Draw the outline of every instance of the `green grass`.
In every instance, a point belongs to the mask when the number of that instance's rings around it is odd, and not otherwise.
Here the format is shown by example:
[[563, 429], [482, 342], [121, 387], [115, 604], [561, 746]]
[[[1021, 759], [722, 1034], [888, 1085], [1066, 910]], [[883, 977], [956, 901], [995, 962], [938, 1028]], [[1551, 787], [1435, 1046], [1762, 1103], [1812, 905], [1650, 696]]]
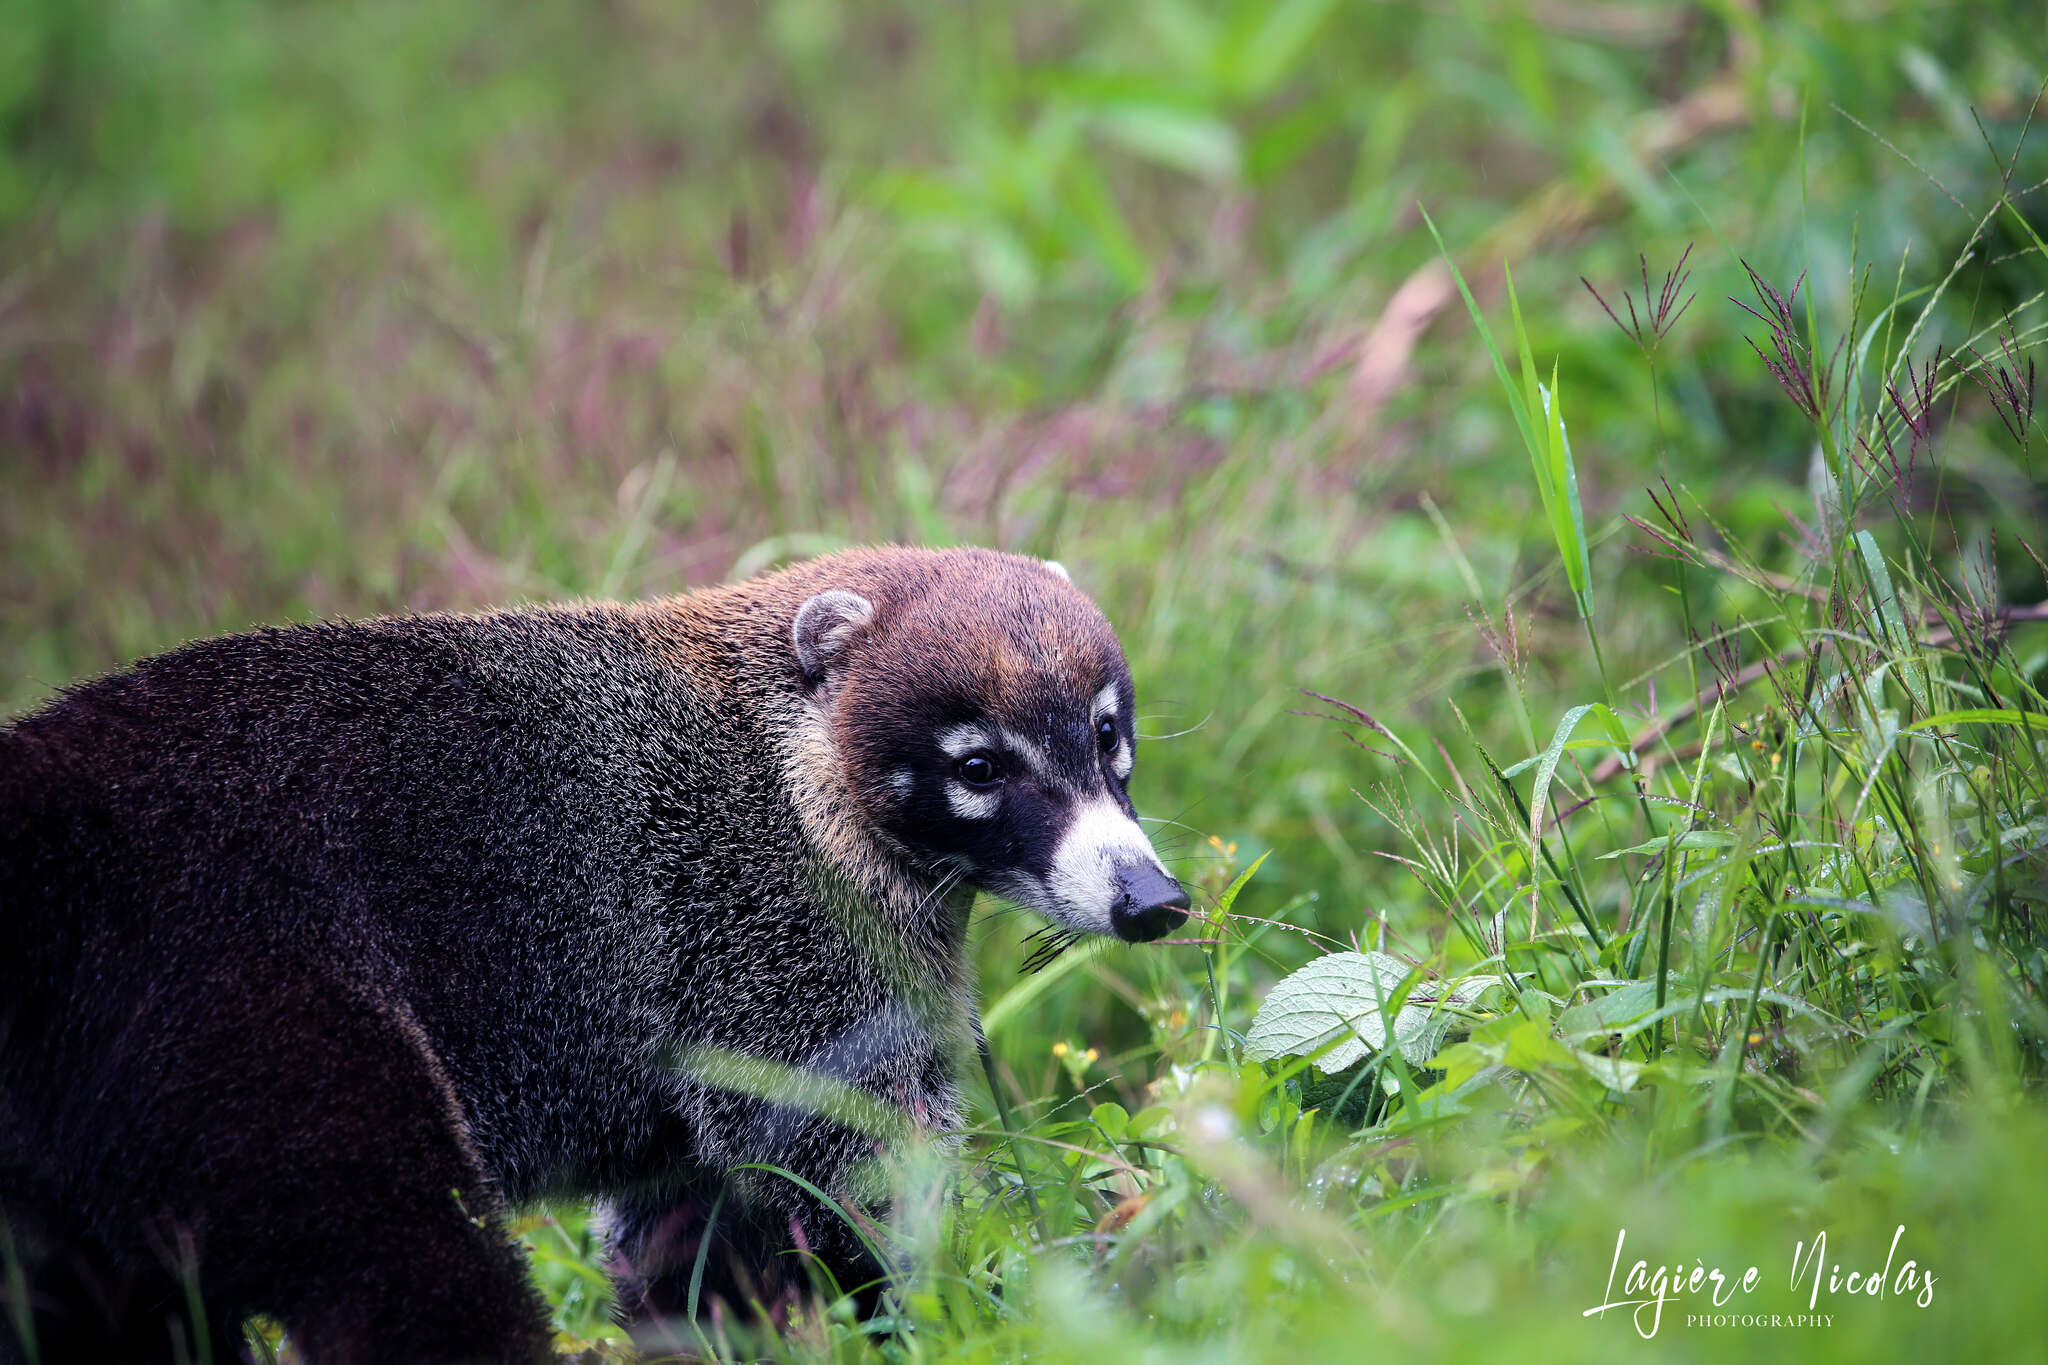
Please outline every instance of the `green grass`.
[[[2048, 129], [2032, 128], [2048, 37], [2035, 7], [1634, 4], [965, 6], [556, 9], [186, 3], [28, 6], [0, 49], [0, 707], [192, 636], [276, 619], [685, 589], [862, 539], [986, 542], [1061, 558], [1119, 626], [1148, 717], [1135, 794], [1207, 910], [1189, 945], [1068, 955], [1027, 977], [1021, 916], [987, 917], [977, 943], [1002, 1111], [976, 1075], [976, 1125], [958, 1162], [906, 1175], [915, 1265], [878, 1328], [827, 1314], [764, 1344], [727, 1332], [711, 1349], [797, 1358], [1247, 1360], [1656, 1352], [1677, 1358], [2034, 1356], [2048, 1209], [2040, 1174], [2048, 835], [2041, 425], [2026, 403], [2048, 285]], [[1688, 1327], [1679, 1301], [1647, 1347], [1601, 1302], [1620, 1229], [1633, 1259], [1761, 1272], [1746, 1311], [1796, 1315], [1792, 1249], [1823, 1231], [1845, 1270], [1881, 1261], [1898, 1226], [1933, 1300], [1820, 1298], [1825, 1328]], [[1352, 1031], [1254, 1025], [1275, 984], [1320, 959], [1314, 981], [1350, 980], [1408, 1043], [1330, 1072]], [[616, 1341], [580, 1212], [558, 1208], [524, 1225], [566, 1341]]]

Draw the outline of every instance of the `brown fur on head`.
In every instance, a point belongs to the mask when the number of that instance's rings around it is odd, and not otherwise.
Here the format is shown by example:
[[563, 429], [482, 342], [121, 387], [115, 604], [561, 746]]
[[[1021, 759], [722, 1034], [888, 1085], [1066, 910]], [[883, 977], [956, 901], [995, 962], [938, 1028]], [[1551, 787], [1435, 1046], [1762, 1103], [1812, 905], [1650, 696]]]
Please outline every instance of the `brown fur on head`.
[[857, 818], [933, 876], [951, 875], [1034, 908], [1068, 928], [1135, 939], [1156, 937], [1180, 921], [1187, 900], [1144, 839], [1128, 795], [1136, 742], [1131, 676], [1110, 623], [1056, 564], [992, 551], [883, 548], [835, 555], [791, 570], [774, 594], [776, 613], [786, 612], [789, 663], [821, 726], [836, 779]]

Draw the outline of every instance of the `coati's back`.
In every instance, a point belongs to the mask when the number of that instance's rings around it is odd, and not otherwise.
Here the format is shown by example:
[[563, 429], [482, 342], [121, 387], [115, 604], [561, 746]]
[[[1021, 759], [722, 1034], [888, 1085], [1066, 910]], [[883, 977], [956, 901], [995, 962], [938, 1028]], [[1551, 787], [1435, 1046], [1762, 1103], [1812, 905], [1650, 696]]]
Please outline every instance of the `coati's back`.
[[[602, 1085], [608, 1012], [592, 981], [632, 951], [627, 885], [644, 836], [652, 782], [647, 734], [663, 725], [668, 743], [688, 743], [690, 676], [649, 666], [641, 631], [617, 609], [578, 608], [480, 617], [430, 617], [273, 630], [195, 644], [76, 689], [0, 733], [0, 882], [9, 905], [0, 923], [0, 1115], [0, 1143], [122, 1152], [130, 1103], [94, 1104], [106, 1090], [67, 1073], [82, 1055], [100, 1059], [122, 1091], [150, 1081], [153, 1040], [183, 1037], [228, 1005], [244, 963], [270, 960], [285, 980], [334, 983], [412, 1012], [463, 1093], [498, 1092], [536, 1114], [480, 1114], [479, 1145], [543, 1146], [548, 1113], [569, 1122], [545, 1082], [568, 1073]], [[587, 1045], [586, 1070], [565, 1073], [566, 1058], [521, 1056], [521, 1038]], [[529, 1027], [547, 1015], [584, 1020], [582, 1033]]]

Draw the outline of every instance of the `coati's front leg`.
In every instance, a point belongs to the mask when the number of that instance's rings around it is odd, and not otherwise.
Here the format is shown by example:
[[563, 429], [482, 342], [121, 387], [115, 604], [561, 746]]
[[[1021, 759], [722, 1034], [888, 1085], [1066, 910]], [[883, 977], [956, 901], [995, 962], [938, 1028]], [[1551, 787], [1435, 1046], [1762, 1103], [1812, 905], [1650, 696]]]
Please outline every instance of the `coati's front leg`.
[[[886, 1144], [830, 1121], [755, 1102], [748, 1130], [775, 1140], [750, 1142], [728, 1162], [726, 1174], [709, 1173], [673, 1192], [614, 1201], [603, 1210], [621, 1310], [631, 1324], [649, 1326], [662, 1341], [661, 1322], [714, 1311], [779, 1318], [816, 1286], [854, 1295], [864, 1312], [873, 1311], [889, 1272], [875, 1251], [887, 1251], [889, 1202], [879, 1168]], [[820, 1200], [805, 1184], [832, 1197]]]
[[[774, 1081], [763, 1086], [760, 1071], [732, 1078], [734, 1089], [703, 1084], [692, 1107], [703, 1174], [676, 1191], [616, 1201], [606, 1211], [621, 1307], [630, 1322], [650, 1325], [658, 1338], [662, 1321], [705, 1312], [721, 1300], [728, 1312], [780, 1314], [815, 1286], [852, 1295], [864, 1315], [876, 1309], [898, 1256], [891, 1225], [893, 1161], [958, 1122], [958, 1096], [940, 1056], [919, 1039], [860, 1068], [842, 1054], [813, 1057], [805, 1068], [768, 1068]], [[778, 1101], [743, 1092], [778, 1088], [786, 1092]]]
[[[620, 1312], [643, 1348], [688, 1350], [695, 1342], [690, 1318], [720, 1315], [781, 1321], [792, 1306], [811, 1296], [813, 1283], [830, 1283], [853, 1292], [864, 1314], [877, 1306], [887, 1272], [857, 1241], [850, 1247], [826, 1230], [840, 1215], [807, 1196], [797, 1201], [763, 1200], [761, 1190], [743, 1190], [742, 1178], [708, 1181], [665, 1200], [619, 1201], [608, 1206], [604, 1215]], [[880, 1219], [887, 1209], [862, 1209], [861, 1216]]]

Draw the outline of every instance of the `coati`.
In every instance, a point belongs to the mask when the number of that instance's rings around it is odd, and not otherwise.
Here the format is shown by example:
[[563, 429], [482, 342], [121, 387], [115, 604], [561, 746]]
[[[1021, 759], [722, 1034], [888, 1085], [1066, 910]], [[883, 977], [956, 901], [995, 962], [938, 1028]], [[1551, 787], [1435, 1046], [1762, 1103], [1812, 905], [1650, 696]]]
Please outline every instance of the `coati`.
[[1135, 751], [1132, 680], [1110, 624], [1055, 564], [983, 550], [878, 548], [833, 555], [746, 583], [638, 605], [594, 604], [292, 626], [194, 643], [73, 689], [0, 731], [0, 1287], [0, 1359], [149, 1360], [229, 1354], [248, 1315], [272, 1315], [313, 1362], [527, 1361], [547, 1354], [543, 1310], [501, 1220], [507, 1207], [545, 1196], [603, 1200], [625, 1304], [640, 1315], [680, 1312], [688, 1301], [764, 1302], [802, 1275], [802, 1248], [849, 1290], [879, 1274], [848, 1218], [766, 1164], [838, 1197], [854, 1190], [878, 1139], [763, 1082], [792, 1075], [852, 1089], [934, 1135], [961, 1116], [950, 1064], [979, 1030], [962, 942], [974, 887], [1017, 901], [1074, 930], [1148, 941], [1182, 920], [1188, 900], [1143, 836], [1127, 793]]

